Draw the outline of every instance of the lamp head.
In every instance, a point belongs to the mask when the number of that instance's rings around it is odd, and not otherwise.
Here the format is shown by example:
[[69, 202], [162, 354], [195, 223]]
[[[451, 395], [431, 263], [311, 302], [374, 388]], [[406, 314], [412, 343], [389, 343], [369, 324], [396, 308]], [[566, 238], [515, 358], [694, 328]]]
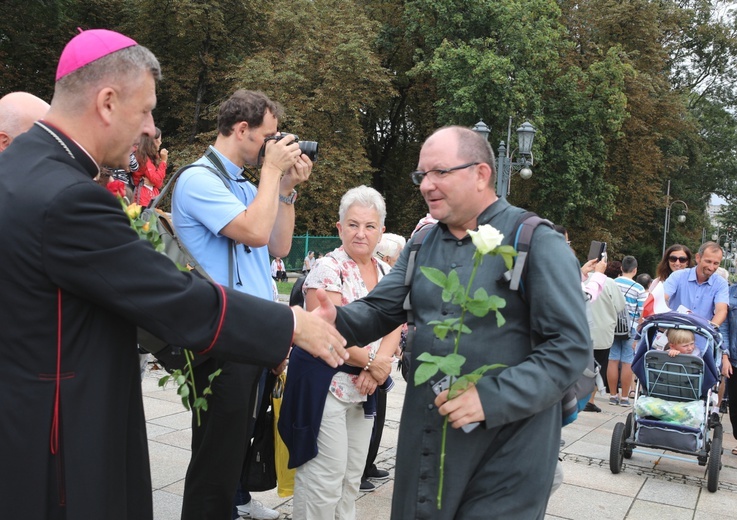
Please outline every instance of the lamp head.
[[525, 122], [517, 129], [519, 145], [518, 149], [520, 154], [524, 155], [528, 155], [531, 153], [532, 147], [533, 142], [536, 131], [534, 127], [528, 122]]
[[479, 120], [472, 128], [473, 131], [478, 133], [482, 135], [487, 141], [491, 131], [489, 127], [482, 121], [484, 120]]
[[683, 223], [686, 221], [686, 215], [684, 214], [680, 214], [677, 218], [678, 222]]
[[525, 180], [529, 179], [532, 177], [533, 173], [531, 169], [527, 167], [523, 167], [519, 172], [520, 177]]

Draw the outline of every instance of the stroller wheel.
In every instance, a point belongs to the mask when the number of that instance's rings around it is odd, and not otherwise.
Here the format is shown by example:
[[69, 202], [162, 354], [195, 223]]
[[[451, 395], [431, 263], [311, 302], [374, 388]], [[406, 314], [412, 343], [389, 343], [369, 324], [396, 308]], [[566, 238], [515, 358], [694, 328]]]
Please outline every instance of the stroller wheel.
[[627, 439], [631, 437], [633, 433], [633, 412], [629, 412], [626, 418], [624, 430], [624, 434]]
[[630, 459], [633, 453], [633, 449], [627, 441], [632, 437], [633, 433], [633, 414], [630, 412], [627, 416], [624, 429], [623, 454], [624, 459]]
[[721, 424], [721, 422], [720, 418], [718, 414], [714, 412], [713, 412], [709, 415], [708, 424], [709, 428], [713, 428], [716, 426]]
[[720, 435], [717, 439], [716, 435], [712, 441], [707, 466], [707, 489], [711, 492], [716, 492], [718, 488], [719, 476], [721, 468], [722, 440]]
[[617, 474], [622, 470], [625, 441], [625, 424], [620, 422], [615, 425], [612, 435], [612, 438], [610, 450], [610, 469], [613, 474]]

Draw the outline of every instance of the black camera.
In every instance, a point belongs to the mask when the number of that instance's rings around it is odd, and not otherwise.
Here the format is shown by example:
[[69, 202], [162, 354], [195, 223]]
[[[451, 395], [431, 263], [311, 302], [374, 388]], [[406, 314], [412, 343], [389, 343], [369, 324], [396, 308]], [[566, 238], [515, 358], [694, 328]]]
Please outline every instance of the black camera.
[[[318, 142], [312, 141], [300, 141], [297, 135], [291, 133], [294, 137], [294, 142], [297, 142], [302, 153], [308, 156], [313, 163], [317, 161], [318, 155]], [[266, 143], [271, 140], [278, 141], [290, 134], [281, 133], [281, 134], [265, 138], [262, 148], [259, 155], [259, 163], [264, 156]]]

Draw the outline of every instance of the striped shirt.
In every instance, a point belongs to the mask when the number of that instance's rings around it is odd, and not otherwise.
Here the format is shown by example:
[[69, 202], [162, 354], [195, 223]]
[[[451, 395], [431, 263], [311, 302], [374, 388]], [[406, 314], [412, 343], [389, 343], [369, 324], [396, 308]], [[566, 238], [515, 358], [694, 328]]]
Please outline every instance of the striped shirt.
[[615, 279], [615, 280], [625, 299], [625, 303], [631, 320], [631, 328], [636, 328], [637, 323], [642, 315], [643, 306], [646, 299], [647, 294], [643, 286], [629, 278], [621, 276]]

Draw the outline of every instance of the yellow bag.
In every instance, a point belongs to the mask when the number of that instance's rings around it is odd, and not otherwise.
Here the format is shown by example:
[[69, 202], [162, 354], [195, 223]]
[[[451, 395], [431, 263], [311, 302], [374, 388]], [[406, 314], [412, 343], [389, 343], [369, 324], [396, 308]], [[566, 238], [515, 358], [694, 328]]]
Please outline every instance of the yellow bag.
[[288, 469], [289, 452], [278, 431], [277, 427], [286, 377], [286, 370], [277, 378], [272, 395], [272, 407], [274, 415], [275, 458], [277, 481], [277, 492], [279, 497], [288, 497], [294, 495], [294, 483], [295, 469]]

